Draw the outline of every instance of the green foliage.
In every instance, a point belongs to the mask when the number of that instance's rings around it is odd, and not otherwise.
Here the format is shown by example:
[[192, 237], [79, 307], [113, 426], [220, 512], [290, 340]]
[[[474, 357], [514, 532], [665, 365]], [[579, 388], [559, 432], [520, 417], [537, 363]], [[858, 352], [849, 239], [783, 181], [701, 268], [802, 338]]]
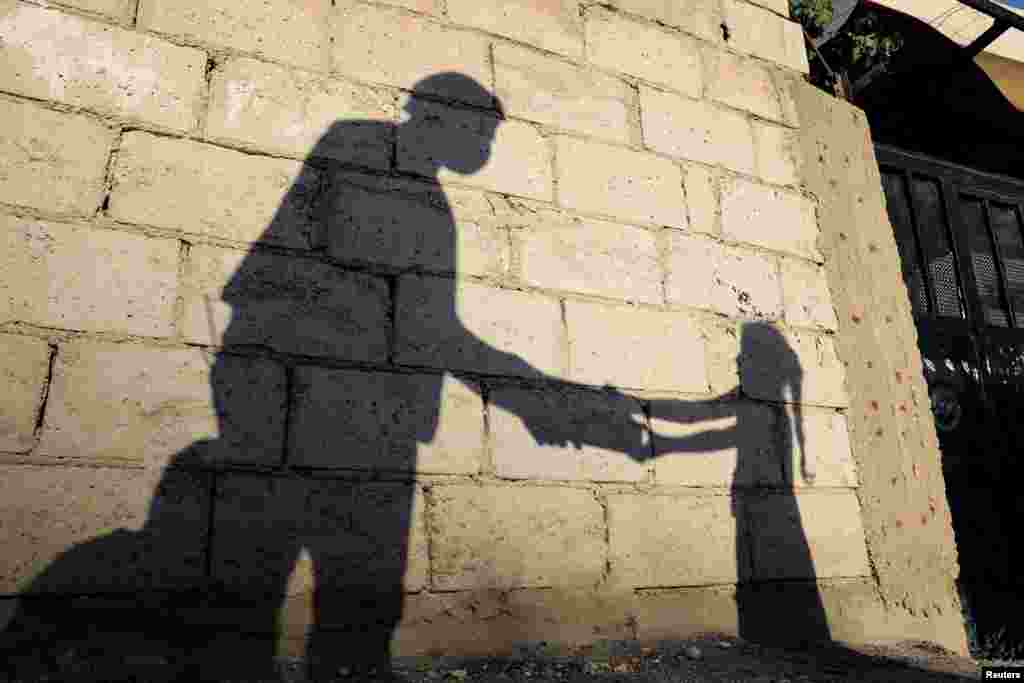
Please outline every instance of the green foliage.
[[[876, 64], [881, 63], [889, 64], [896, 53], [902, 46], [903, 41], [898, 33], [887, 31], [878, 19], [878, 15], [872, 12], [868, 12], [858, 16], [854, 16], [848, 25], [846, 37], [849, 43], [849, 56], [851, 65], [869, 69]], [[844, 36], [836, 36], [841, 42]]]
[[791, 10], [793, 18], [800, 22], [812, 37], [816, 37], [821, 34], [822, 29], [832, 21], [833, 13], [832, 0], [791, 0]]
[[[876, 12], [866, 8], [861, 4], [841, 31], [818, 50], [808, 47], [811, 66], [811, 81], [828, 92], [849, 95], [849, 83], [877, 66], [888, 69], [902, 46], [903, 40], [899, 33], [887, 27]], [[790, 0], [791, 15], [801, 23], [807, 35], [812, 39], [820, 36], [833, 17], [832, 0]]]

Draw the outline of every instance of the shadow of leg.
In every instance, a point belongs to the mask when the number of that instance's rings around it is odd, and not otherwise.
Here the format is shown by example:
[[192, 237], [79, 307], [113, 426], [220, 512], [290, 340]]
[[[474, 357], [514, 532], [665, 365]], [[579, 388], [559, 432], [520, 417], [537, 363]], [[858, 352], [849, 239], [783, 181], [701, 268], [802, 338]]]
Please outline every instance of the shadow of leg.
[[348, 501], [348, 526], [343, 530], [324, 528], [308, 535], [306, 540], [315, 565], [314, 629], [309, 642], [308, 656], [317, 680], [327, 678], [343, 666], [365, 678], [372, 672], [383, 679], [389, 677], [391, 669], [390, 643], [395, 628], [401, 618], [407, 570], [413, 576], [412, 582], [422, 581], [423, 558], [421, 552], [411, 559], [412, 565], [408, 567], [410, 535], [420, 536], [413, 527], [412, 508], [417, 487], [410, 482], [356, 484]]

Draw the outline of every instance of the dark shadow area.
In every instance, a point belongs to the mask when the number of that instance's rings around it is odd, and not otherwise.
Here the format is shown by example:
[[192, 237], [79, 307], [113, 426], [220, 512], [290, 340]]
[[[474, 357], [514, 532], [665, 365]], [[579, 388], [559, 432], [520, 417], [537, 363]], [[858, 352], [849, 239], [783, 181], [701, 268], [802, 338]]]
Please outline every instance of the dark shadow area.
[[[855, 103], [867, 113], [874, 141], [925, 154], [983, 171], [1024, 179], [1024, 115], [985, 71], [996, 73], [1021, 66], [985, 52], [975, 60], [964, 59], [959, 46], [940, 32], [914, 17], [877, 5], [871, 6], [888, 29], [899, 33], [905, 40], [904, 46], [893, 60], [893, 74], [879, 77], [857, 96]], [[1019, 77], [1007, 79], [1005, 86], [1019, 93], [1023, 85]]]
[[[501, 112], [451, 110], [412, 97], [406, 122], [339, 121], [323, 136], [259, 242], [232, 271], [221, 295], [231, 312], [221, 331], [213, 304], [197, 314], [223, 342], [210, 374], [220, 436], [197, 443], [172, 458], [155, 490], [145, 525], [138, 531], [119, 529], [72, 548], [52, 562], [25, 591], [3, 635], [2, 665], [11, 679], [123, 680], [119, 666], [141, 667], [146, 680], [276, 680], [275, 639], [286, 631], [281, 605], [300, 603], [306, 587], [289, 585], [297, 567], [309, 570], [313, 585], [307, 660], [318, 680], [346, 667], [358, 678], [390, 671], [390, 639], [401, 618], [408, 575], [425, 550], [409, 546], [417, 494], [412, 475], [420, 448], [436, 440], [445, 384], [442, 366], [488, 368], [488, 373], [456, 375], [460, 384], [522, 420], [537, 443], [593, 445], [640, 460], [671, 452], [738, 449], [732, 511], [737, 529], [740, 635], [750, 640], [826, 642], [829, 632], [794, 491], [791, 449], [802, 446], [801, 371], [796, 355], [773, 326], [750, 322], [743, 327], [738, 391], [713, 402], [643, 401], [611, 389], [577, 386], [548, 376], [518, 356], [488, 345], [464, 326], [456, 310], [456, 223], [437, 175], [443, 169], [470, 175], [486, 166]], [[735, 415], [736, 427], [678, 438], [651, 435], [630, 414], [640, 414], [644, 405], [669, 422], [700, 422], [704, 415]], [[493, 102], [491, 94], [463, 75], [435, 74], [418, 85], [414, 93]], [[777, 413], [775, 443], [765, 449], [744, 438], [750, 409]], [[556, 384], [565, 404], [540, 404], [532, 390]], [[788, 581], [795, 581], [777, 612], [762, 607]], [[618, 410], [580, 410], [582, 395], [594, 403], [624, 402]], [[758, 402], [738, 403], [748, 385], [756, 385]], [[380, 173], [351, 176], [351, 161]], [[493, 375], [525, 379], [512, 389]], [[417, 171], [416, 179], [396, 172], [397, 167]], [[203, 254], [195, 248], [192, 262], [202, 264]]]
[[[1024, 138], [1024, 117], [974, 62], [940, 75], [926, 68], [913, 84], [906, 77], [883, 83], [866, 102], [875, 140], [892, 145], [876, 149], [887, 203], [918, 333], [918, 340], [932, 403], [960, 567], [959, 585], [972, 653], [982, 657], [1007, 658], [1024, 654], [1024, 585], [1016, 569], [1019, 509], [1017, 485], [1023, 472], [1018, 452], [1024, 437], [1024, 304], [1024, 181]], [[936, 32], [917, 28], [910, 50], [950, 53], [950, 42]], [[885, 92], [895, 93], [890, 109]]]

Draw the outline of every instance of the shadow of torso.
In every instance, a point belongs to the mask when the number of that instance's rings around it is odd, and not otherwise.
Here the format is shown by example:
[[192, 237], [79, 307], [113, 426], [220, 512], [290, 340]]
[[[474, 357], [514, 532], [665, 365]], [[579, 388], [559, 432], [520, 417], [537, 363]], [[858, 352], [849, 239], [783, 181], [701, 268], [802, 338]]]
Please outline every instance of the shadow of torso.
[[[429, 349], [450, 345], [479, 349], [487, 346], [464, 328], [455, 310], [456, 240], [454, 218], [436, 177], [405, 178], [351, 172], [332, 158], [336, 149], [350, 150], [360, 140], [386, 140], [398, 145], [402, 128], [379, 122], [341, 121], [333, 125], [310, 154], [306, 164], [315, 171], [297, 178], [260, 241], [269, 246], [303, 234], [318, 258], [255, 246], [228, 278], [221, 297], [231, 314], [223, 330], [211, 319], [211, 333], [224, 349], [216, 358], [211, 379], [221, 433], [209, 458], [239, 464], [283, 466], [288, 474], [269, 478], [236, 470], [219, 475], [214, 500], [211, 576], [223, 591], [249, 604], [245, 628], [264, 635], [286, 632], [280, 606], [312, 598], [312, 625], [305, 653], [315, 671], [334, 671], [340, 666], [387, 669], [391, 636], [401, 617], [405, 589], [422, 585], [426, 549], [416, 529], [418, 451], [436, 438], [446, 376], [437, 365], [394, 372], [395, 355], [412, 346]], [[240, 395], [234, 350], [256, 351], [287, 366], [289, 416], [280, 458], [271, 462], [251, 462], [247, 443], [252, 442], [249, 396]], [[400, 324], [412, 311], [420, 324], [409, 333]], [[254, 658], [268, 660], [273, 653], [268, 651]]]

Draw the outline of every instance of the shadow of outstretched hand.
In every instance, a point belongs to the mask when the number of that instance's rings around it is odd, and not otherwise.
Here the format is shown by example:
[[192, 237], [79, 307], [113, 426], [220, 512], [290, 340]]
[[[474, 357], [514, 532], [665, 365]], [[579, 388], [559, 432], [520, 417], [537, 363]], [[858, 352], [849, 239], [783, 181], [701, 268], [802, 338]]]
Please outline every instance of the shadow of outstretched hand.
[[[621, 453], [638, 462], [643, 462], [667, 453], [703, 452], [723, 450], [735, 444], [737, 438], [735, 422], [737, 416], [734, 404], [724, 399], [734, 397], [730, 393], [717, 398], [695, 401], [676, 399], [645, 399], [605, 384], [598, 393], [590, 386], [574, 396], [562, 410], [550, 405], [548, 410], [539, 410], [522, 399], [502, 402], [500, 406], [517, 414], [537, 445], [571, 446], [578, 450], [588, 447]], [[677, 424], [707, 423], [708, 428], [695, 433], [682, 435], [655, 431], [648, 418], [649, 414], [657, 417], [659, 422]], [[577, 385], [564, 385], [571, 391], [585, 388]], [[734, 424], [722, 428], [723, 417]]]
[[[578, 451], [593, 449], [626, 455], [636, 460], [644, 460], [650, 457], [650, 437], [642, 403], [637, 398], [607, 387], [602, 390], [596, 387], [558, 381], [556, 385], [544, 391], [520, 386], [494, 386], [489, 393], [489, 402], [501, 411], [515, 416], [536, 444], [542, 446], [571, 447]], [[504, 423], [505, 418], [497, 417], [499, 423]]]
[[[730, 400], [736, 396], [734, 391], [714, 398], [694, 401], [675, 399], [649, 399], [644, 402], [654, 423], [647, 428], [652, 442], [651, 457], [670, 454], [719, 452], [735, 446], [738, 441], [738, 417], [735, 404]], [[688, 425], [703, 424], [706, 428], [692, 433], [678, 434], [656, 430], [655, 423], [666, 425]]]

